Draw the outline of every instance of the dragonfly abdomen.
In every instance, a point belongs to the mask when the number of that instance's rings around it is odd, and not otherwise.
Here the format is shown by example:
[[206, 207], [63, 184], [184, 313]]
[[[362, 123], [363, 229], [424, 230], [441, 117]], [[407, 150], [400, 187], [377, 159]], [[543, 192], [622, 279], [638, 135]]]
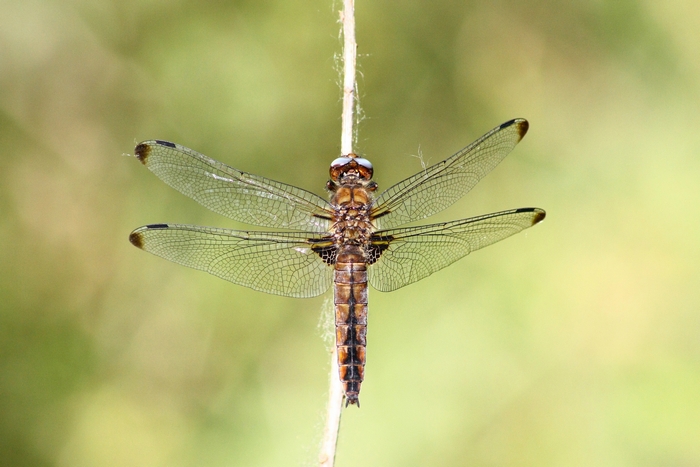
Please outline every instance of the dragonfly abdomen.
[[339, 376], [344, 388], [346, 399], [346, 404], [359, 404], [359, 397], [360, 387], [364, 377], [366, 341], [368, 293], [367, 284], [367, 267], [360, 247], [353, 245], [347, 245], [341, 247], [336, 260], [334, 278], [334, 296], [336, 331], [336, 343], [338, 356]]

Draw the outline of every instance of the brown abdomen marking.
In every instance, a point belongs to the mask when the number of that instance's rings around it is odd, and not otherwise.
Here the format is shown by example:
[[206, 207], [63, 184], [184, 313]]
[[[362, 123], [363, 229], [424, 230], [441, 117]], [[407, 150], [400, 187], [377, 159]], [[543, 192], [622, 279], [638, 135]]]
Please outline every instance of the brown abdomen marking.
[[368, 294], [367, 293], [367, 268], [362, 254], [358, 247], [352, 246], [345, 246], [340, 249], [335, 266], [334, 286], [334, 300], [336, 316], [336, 343], [338, 356], [339, 376], [344, 388], [346, 399], [346, 404], [359, 404], [359, 397], [360, 387], [364, 377], [366, 339]]

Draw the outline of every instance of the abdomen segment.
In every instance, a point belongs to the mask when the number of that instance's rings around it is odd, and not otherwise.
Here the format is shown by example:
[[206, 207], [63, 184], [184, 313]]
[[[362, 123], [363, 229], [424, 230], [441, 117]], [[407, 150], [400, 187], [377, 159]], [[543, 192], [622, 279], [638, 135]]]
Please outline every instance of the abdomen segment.
[[361, 384], [364, 378], [366, 339], [368, 294], [367, 289], [367, 270], [364, 258], [357, 247], [345, 247], [339, 252], [335, 266], [334, 287], [334, 295], [336, 334], [336, 343], [338, 356], [339, 376], [344, 388], [346, 399], [346, 404], [359, 404], [359, 395]]

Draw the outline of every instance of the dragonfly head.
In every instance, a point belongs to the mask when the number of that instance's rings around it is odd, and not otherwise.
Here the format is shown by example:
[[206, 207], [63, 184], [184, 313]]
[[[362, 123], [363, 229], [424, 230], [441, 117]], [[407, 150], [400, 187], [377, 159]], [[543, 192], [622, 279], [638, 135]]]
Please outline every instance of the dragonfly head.
[[359, 158], [354, 154], [350, 154], [336, 159], [331, 163], [330, 170], [331, 179], [335, 182], [341, 182], [344, 177], [355, 177], [367, 181], [371, 180], [373, 173], [373, 167], [369, 160], [363, 158]]

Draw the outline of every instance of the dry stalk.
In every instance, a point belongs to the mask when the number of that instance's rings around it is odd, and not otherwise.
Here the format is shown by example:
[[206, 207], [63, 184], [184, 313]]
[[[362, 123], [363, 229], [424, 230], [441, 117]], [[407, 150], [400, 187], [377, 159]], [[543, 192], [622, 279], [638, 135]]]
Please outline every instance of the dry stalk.
[[[342, 25], [342, 34], [344, 39], [343, 52], [343, 97], [341, 147], [341, 155], [347, 155], [353, 153], [353, 127], [356, 98], [356, 58], [357, 46], [355, 35], [354, 0], [343, 0], [343, 8], [340, 14], [340, 18]], [[343, 389], [339, 377], [335, 340], [332, 345], [329, 396], [326, 420], [319, 461], [321, 467], [332, 467], [335, 462], [335, 457], [343, 403]]]

